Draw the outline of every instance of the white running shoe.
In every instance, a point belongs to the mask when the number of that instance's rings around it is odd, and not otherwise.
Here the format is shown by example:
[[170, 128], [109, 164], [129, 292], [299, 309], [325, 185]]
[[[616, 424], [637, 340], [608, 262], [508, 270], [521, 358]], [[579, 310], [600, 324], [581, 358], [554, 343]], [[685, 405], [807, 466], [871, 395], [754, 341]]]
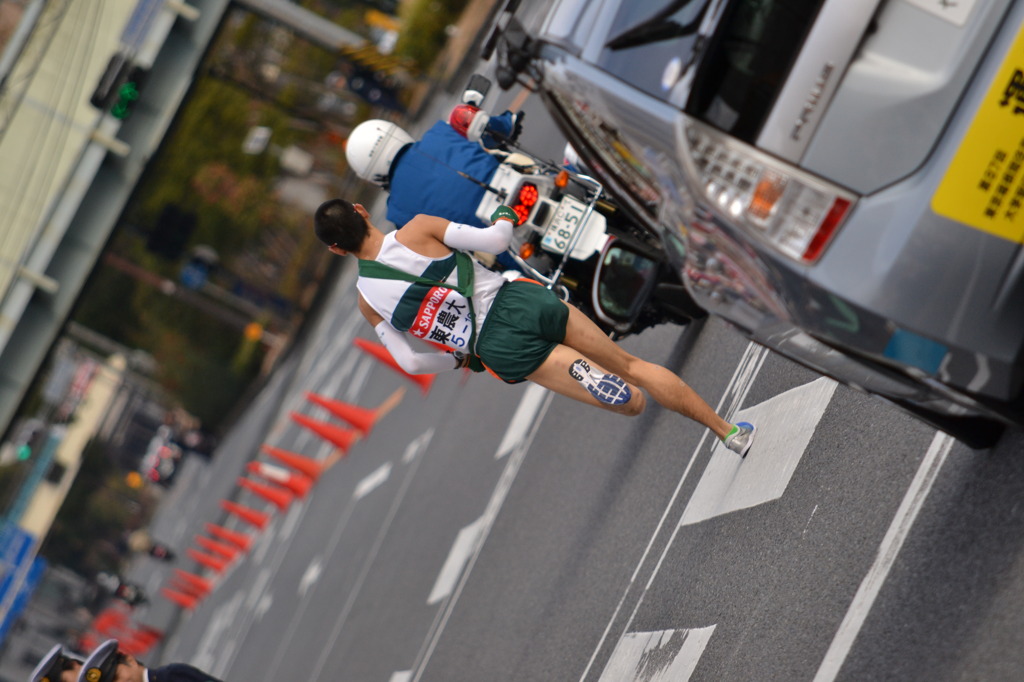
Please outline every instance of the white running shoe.
[[753, 441], [753, 435], [756, 428], [748, 422], [738, 422], [734, 426], [732, 430], [722, 441], [728, 449], [736, 453], [742, 458], [746, 455]]

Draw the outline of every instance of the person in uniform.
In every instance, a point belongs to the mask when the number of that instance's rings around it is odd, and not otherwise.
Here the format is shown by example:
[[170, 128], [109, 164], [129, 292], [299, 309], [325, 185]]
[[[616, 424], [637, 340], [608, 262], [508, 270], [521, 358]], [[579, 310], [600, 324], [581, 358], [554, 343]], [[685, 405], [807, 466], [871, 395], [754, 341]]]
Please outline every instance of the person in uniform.
[[77, 680], [79, 671], [83, 662], [77, 657], [67, 655], [60, 644], [53, 647], [40, 661], [29, 677], [29, 682], [73, 682]]
[[118, 650], [118, 640], [112, 639], [103, 643], [88, 656], [79, 671], [77, 682], [221, 682], [212, 676], [190, 665], [179, 663], [174, 663], [154, 668], [147, 668], [131, 655]]

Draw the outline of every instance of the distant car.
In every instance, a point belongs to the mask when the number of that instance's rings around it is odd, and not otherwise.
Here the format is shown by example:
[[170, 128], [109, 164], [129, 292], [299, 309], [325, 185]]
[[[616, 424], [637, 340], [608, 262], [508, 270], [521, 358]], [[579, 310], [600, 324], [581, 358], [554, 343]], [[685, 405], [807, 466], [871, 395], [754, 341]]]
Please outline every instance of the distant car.
[[876, 394], [977, 446], [990, 444], [1005, 424], [1024, 424], [1024, 30], [1024, 1], [802, 0], [757, 3], [740, 0], [563, 0], [553, 4], [539, 32], [527, 33], [514, 17], [501, 17], [486, 51], [498, 46], [498, 84], [533, 81], [554, 118], [592, 170], [633, 213], [661, 235], [697, 302], [771, 349], [854, 387]]
[[171, 430], [165, 426], [159, 428], [151, 440], [146, 452], [141, 460], [139, 469], [141, 474], [149, 481], [168, 487], [173, 481], [178, 470], [183, 454], [182, 449], [176, 444], [171, 441]]

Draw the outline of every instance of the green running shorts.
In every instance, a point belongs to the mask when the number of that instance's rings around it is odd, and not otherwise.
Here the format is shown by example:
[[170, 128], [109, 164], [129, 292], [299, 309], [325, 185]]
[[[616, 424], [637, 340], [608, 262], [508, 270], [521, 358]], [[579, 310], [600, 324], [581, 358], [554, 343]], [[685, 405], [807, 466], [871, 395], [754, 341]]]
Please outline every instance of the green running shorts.
[[564, 341], [569, 309], [554, 292], [530, 280], [518, 280], [503, 285], [496, 295], [476, 343], [477, 354], [489, 370], [508, 383], [520, 382], [541, 366], [556, 346]]

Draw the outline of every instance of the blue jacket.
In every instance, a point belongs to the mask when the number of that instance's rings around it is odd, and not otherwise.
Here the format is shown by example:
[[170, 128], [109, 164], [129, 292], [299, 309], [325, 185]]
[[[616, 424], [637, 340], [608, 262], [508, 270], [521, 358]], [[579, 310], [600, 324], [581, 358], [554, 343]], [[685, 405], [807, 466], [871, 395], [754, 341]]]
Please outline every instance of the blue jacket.
[[219, 680], [187, 664], [173, 663], [168, 665], [160, 667], [148, 669], [150, 682], [220, 682]]
[[438, 121], [419, 140], [407, 146], [392, 163], [387, 218], [400, 228], [417, 214], [435, 215], [456, 222], [482, 227], [488, 224], [476, 218], [475, 212], [486, 190], [482, 187], [460, 176], [455, 168], [485, 183], [489, 183], [500, 161], [476, 144], [461, 136], [446, 121]]

